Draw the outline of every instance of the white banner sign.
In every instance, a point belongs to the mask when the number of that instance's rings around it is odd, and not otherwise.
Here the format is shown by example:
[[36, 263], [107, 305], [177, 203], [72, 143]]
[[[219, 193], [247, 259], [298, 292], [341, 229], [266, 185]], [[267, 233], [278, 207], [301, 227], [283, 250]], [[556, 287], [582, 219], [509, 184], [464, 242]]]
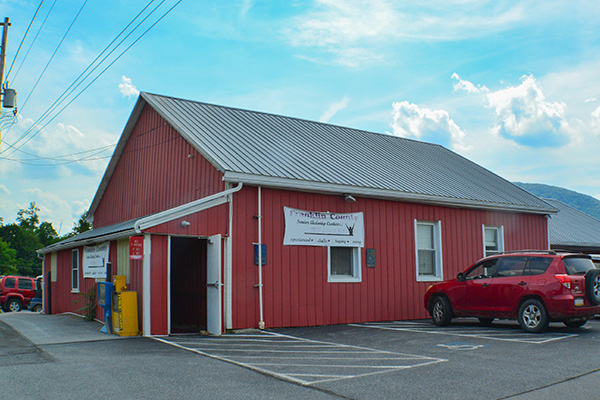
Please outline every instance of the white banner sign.
[[109, 256], [110, 242], [106, 242], [99, 245], [93, 246], [84, 246], [82, 266], [83, 268], [83, 278], [106, 278], [107, 274], [106, 267], [106, 263], [109, 262]]
[[325, 212], [305, 211], [284, 207], [285, 225], [284, 245], [332, 246], [339, 247], [364, 247], [364, 221], [362, 212], [356, 213], [348, 213], [344, 214]]

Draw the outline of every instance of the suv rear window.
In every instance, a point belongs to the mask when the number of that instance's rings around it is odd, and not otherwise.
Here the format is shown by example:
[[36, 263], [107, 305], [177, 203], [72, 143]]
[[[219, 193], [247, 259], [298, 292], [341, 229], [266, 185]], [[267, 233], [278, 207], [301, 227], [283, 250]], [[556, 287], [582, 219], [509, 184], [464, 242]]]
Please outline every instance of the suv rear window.
[[568, 275], [585, 275], [589, 270], [596, 269], [593, 263], [590, 259], [586, 258], [576, 257], [569, 257], [562, 260], [564, 264]]

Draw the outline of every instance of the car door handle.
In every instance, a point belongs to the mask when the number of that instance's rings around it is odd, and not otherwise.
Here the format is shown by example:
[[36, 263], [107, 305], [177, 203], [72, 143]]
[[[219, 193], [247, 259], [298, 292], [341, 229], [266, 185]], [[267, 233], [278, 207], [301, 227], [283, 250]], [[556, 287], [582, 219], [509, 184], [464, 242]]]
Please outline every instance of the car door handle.
[[520, 286], [522, 286], [527, 285], [527, 282], [523, 281], [522, 281], [517, 284]]

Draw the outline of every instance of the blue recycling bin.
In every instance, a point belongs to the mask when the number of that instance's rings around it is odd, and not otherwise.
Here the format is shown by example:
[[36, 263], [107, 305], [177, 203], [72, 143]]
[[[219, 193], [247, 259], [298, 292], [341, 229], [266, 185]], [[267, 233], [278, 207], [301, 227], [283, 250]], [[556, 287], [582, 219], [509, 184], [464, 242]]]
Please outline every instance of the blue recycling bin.
[[114, 284], [111, 282], [98, 282], [98, 288], [97, 292], [98, 298], [98, 304], [103, 307], [104, 311], [104, 319], [105, 323], [103, 328], [100, 331], [100, 332], [113, 334], [112, 323], [112, 303], [114, 288]]

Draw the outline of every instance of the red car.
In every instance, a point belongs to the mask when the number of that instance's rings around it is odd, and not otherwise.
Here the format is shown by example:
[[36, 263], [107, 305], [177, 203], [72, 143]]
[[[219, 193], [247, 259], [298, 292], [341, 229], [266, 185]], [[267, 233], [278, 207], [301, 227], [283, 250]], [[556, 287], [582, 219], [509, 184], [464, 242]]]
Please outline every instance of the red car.
[[0, 306], [5, 311], [19, 311], [28, 306], [32, 298], [36, 297], [36, 280], [30, 277], [14, 276], [5, 276], [0, 278]]
[[600, 312], [600, 270], [596, 269], [589, 255], [568, 253], [559, 253], [552, 251], [522, 251], [495, 255], [480, 260], [454, 279], [438, 283], [429, 287], [424, 297], [424, 304], [432, 318], [434, 324], [438, 326], [448, 325], [453, 317], [477, 317], [482, 324], [490, 324], [495, 318], [506, 319], [516, 319], [525, 332], [543, 332], [551, 321], [562, 321], [567, 327], [574, 328], [583, 326], [587, 320]]

